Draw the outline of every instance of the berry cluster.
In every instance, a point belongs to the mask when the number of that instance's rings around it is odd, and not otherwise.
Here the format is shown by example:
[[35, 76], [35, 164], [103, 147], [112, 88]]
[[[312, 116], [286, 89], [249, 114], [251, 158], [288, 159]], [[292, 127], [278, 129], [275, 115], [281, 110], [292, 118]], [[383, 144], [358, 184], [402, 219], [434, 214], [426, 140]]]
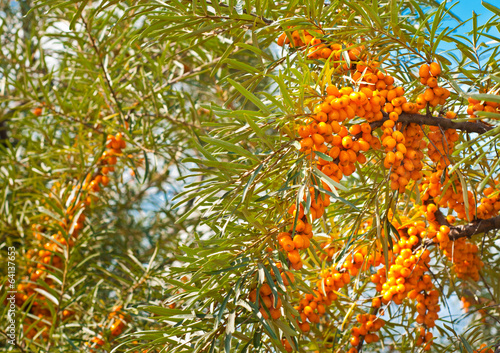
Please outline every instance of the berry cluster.
[[416, 345], [420, 346], [424, 346], [424, 351], [428, 351], [431, 348], [433, 340], [433, 336], [432, 332], [428, 331], [426, 331], [425, 327], [421, 326], [418, 330], [418, 339], [417, 337]]
[[86, 348], [92, 353], [97, 352], [95, 351], [105, 345], [105, 341], [103, 338], [107, 337], [108, 341], [115, 337], [120, 335], [123, 331], [127, 324], [127, 318], [125, 314], [121, 312], [122, 306], [116, 306], [108, 316], [106, 328], [108, 330], [104, 330], [96, 336], [91, 339], [91, 342], [85, 342]]
[[[327, 155], [332, 159], [329, 161], [319, 157], [317, 163], [320, 170], [334, 180], [339, 181], [342, 177], [351, 175], [356, 169], [355, 162], [365, 163], [367, 158], [360, 152], [365, 152], [369, 150], [372, 139], [370, 125], [366, 123], [359, 125], [354, 125], [348, 130], [335, 121], [330, 123], [326, 122], [321, 122], [317, 124], [314, 122], [309, 125], [304, 125], [299, 127], [299, 134], [302, 138], [301, 142], [301, 151], [308, 155], [316, 151]], [[361, 138], [355, 137], [359, 134], [363, 134]]]
[[429, 64], [422, 64], [419, 70], [420, 82], [428, 87], [423, 94], [419, 95], [417, 99], [417, 105], [425, 107], [426, 102], [432, 107], [445, 104], [446, 99], [450, 97], [450, 92], [445, 88], [438, 86], [438, 78], [442, 71], [439, 63], [433, 62]]
[[371, 266], [375, 267], [379, 266], [382, 262], [383, 257], [382, 252], [382, 247], [377, 243], [377, 249], [373, 249], [368, 256], [368, 247], [364, 246], [356, 250], [355, 250], [353, 254], [349, 254], [346, 259], [342, 265], [342, 268], [348, 271], [351, 276], [356, 276], [360, 270], [367, 271]]
[[[302, 261], [299, 250], [308, 248], [310, 244], [310, 240], [313, 236], [312, 231], [312, 225], [308, 222], [307, 218], [304, 214], [304, 210], [302, 205], [299, 206], [299, 212], [297, 215], [295, 204], [289, 208], [289, 213], [291, 216], [291, 223], [296, 222], [295, 227], [288, 232], [282, 232], [277, 235], [278, 242], [282, 249], [287, 253], [287, 257], [291, 264], [292, 268], [297, 270], [302, 268]], [[314, 204], [319, 207], [318, 202]], [[317, 215], [316, 211], [310, 211], [315, 213]], [[315, 209], [311, 207], [311, 210]]]
[[293, 48], [298, 48], [303, 47], [309, 45], [314, 46], [312, 47], [319, 46], [322, 42], [322, 40], [316, 37], [316, 34], [322, 34], [321, 30], [310, 31], [306, 30], [292, 30], [294, 31], [283, 32], [278, 38], [277, 42], [279, 46], [289, 45]]
[[[385, 267], [378, 269], [377, 273], [371, 276], [372, 282], [376, 284], [376, 289], [380, 292], [382, 297], [381, 302], [385, 304], [392, 302], [398, 305], [402, 305], [404, 298], [417, 301], [416, 307], [418, 314], [416, 322], [427, 329], [434, 328], [440, 307], [438, 304], [439, 294], [434, 288], [432, 283], [432, 279], [429, 275], [425, 273], [430, 260], [430, 250], [422, 248], [422, 244], [427, 235], [426, 226], [425, 222], [421, 221], [416, 221], [398, 227], [399, 241], [393, 245], [392, 252], [393, 256], [390, 257], [389, 271], [386, 271]], [[431, 341], [426, 340], [416, 342], [420, 345], [425, 342], [426, 344], [425, 349], [430, 349]], [[380, 301], [375, 298], [371, 306], [376, 308], [380, 306]], [[432, 337], [432, 334], [428, 334], [420, 337]]]
[[[463, 189], [458, 176], [455, 175], [451, 178], [447, 170], [438, 169], [434, 172], [426, 173], [419, 187], [421, 195], [421, 199], [425, 204], [433, 200], [437, 207], [444, 207], [456, 212], [458, 218], [466, 220], [467, 219], [473, 219], [475, 214], [474, 204], [476, 204], [474, 196], [472, 192], [468, 189], [467, 194], [469, 208], [468, 218], [466, 212]], [[428, 220], [434, 220], [435, 218], [433, 214], [437, 209], [427, 207], [425, 210], [423, 206], [421, 210], [425, 213]], [[441, 182], [444, 176], [444, 182]], [[446, 187], [443, 185], [449, 185]], [[434, 212], [429, 212], [434, 210]]]
[[373, 314], [357, 314], [356, 319], [360, 326], [356, 326], [351, 329], [351, 336], [350, 342], [353, 347], [347, 353], [358, 353], [357, 347], [362, 340], [368, 344], [374, 342], [378, 342], [380, 339], [377, 333], [385, 324], [385, 321], [379, 318]]
[[444, 255], [451, 261], [453, 262], [453, 268], [458, 278], [465, 279], [470, 278], [477, 282], [480, 278], [479, 272], [484, 265], [483, 261], [479, 258], [478, 254], [479, 250], [477, 245], [469, 242], [464, 238], [461, 238], [449, 243], [443, 251]]
[[[35, 293], [37, 288], [49, 287], [55, 289], [55, 284], [48, 271], [62, 270], [64, 266], [65, 247], [73, 247], [84, 225], [91, 203], [97, 199], [96, 193], [100, 191], [100, 186], [107, 186], [110, 180], [108, 174], [114, 170], [114, 166], [117, 162], [117, 157], [122, 155], [122, 149], [126, 147], [126, 143], [120, 133], [115, 136], [109, 135], [107, 141], [107, 149], [100, 159], [98, 170], [94, 175], [89, 174], [82, 185], [75, 184], [65, 189], [59, 182], [53, 185], [51, 191], [52, 203], [64, 211], [64, 216], [62, 220], [54, 221], [48, 216], [43, 218], [44, 225], [40, 224], [32, 224], [32, 235], [40, 244], [40, 250], [30, 249], [26, 256], [34, 265], [27, 268], [29, 276], [24, 282], [18, 285], [16, 296], [16, 304], [21, 308]], [[47, 300], [44, 296], [38, 296], [33, 302], [29, 310], [32, 315], [36, 316], [40, 319], [33, 325], [34, 321], [27, 315], [23, 326], [26, 337], [35, 339], [39, 337], [45, 340], [48, 336], [52, 317]], [[63, 321], [74, 313], [70, 310], [64, 309], [61, 313]], [[117, 323], [111, 332], [117, 333], [121, 330], [120, 325]], [[46, 236], [41, 234], [53, 233], [48, 241]], [[77, 193], [80, 188], [83, 193]]]
[[[499, 215], [500, 209], [500, 194], [494, 187], [490, 186], [490, 187], [484, 189], [484, 196], [486, 197], [481, 198], [480, 203], [477, 208], [477, 219], [485, 219]], [[494, 181], [495, 185], [497, 185], [499, 181]]]
[[108, 173], [115, 171], [114, 166], [117, 162], [117, 158], [123, 155], [122, 149], [126, 148], [126, 143], [121, 132], [115, 135], [117, 136], [109, 135], [107, 136], [106, 151], [104, 151], [100, 159], [100, 172], [93, 177], [89, 176], [86, 180], [84, 187], [86, 189], [90, 189], [95, 192], [98, 192], [100, 189], [100, 185], [107, 186], [109, 182]]
[[[281, 311], [282, 301], [279, 295], [276, 299], [269, 284], [264, 282], [260, 287], [252, 290], [249, 294], [249, 298], [250, 302], [254, 303], [258, 303], [260, 307], [260, 312], [262, 316], [266, 319], [270, 317], [275, 320], [279, 319], [282, 315]], [[282, 281], [285, 286], [289, 286], [295, 283], [295, 278], [292, 272], [283, 270], [281, 264], [277, 263], [280, 273], [278, 274]], [[274, 281], [274, 286], [277, 287], [276, 278]]]
[[[450, 230], [449, 226], [441, 225], [435, 220], [435, 214], [438, 210], [437, 206], [431, 203], [426, 206], [422, 206], [424, 212], [426, 212], [427, 219], [429, 220], [429, 225], [427, 237], [437, 243], [438, 243], [444, 254], [454, 265], [453, 267], [458, 277], [462, 279], [470, 278], [476, 281], [479, 279], [479, 271], [484, 265], [478, 256], [478, 249], [476, 245], [468, 241], [464, 238], [460, 238], [451, 242], [449, 236]], [[454, 223], [454, 216], [447, 216], [447, 222]]]
[[483, 102], [480, 101], [472, 98], [468, 98], [468, 102], [467, 115], [468, 113], [471, 118], [476, 118], [475, 113], [475, 112], [480, 111], [495, 113], [496, 113], [500, 112], [500, 106], [498, 103], [494, 102], [483, 101]]
[[307, 51], [307, 57], [310, 59], [324, 59], [333, 61], [333, 68], [345, 71], [349, 69], [349, 66], [343, 55], [344, 48], [352, 48], [350, 49], [346, 49], [345, 52], [350, 61], [354, 61], [367, 58], [362, 54], [365, 49], [363, 45], [358, 46], [351, 43], [337, 43], [329, 44], [321, 38], [325, 33], [321, 30], [293, 30], [284, 32], [278, 37], [277, 44], [283, 47], [288, 44], [291, 48], [309, 48]]
[[[390, 129], [385, 128], [383, 133], [388, 136], [386, 144], [389, 146], [395, 145], [395, 153], [389, 150], [384, 161], [385, 168], [392, 167], [390, 176], [391, 184], [391, 189], [403, 192], [411, 180], [417, 181], [421, 179], [422, 175], [421, 171], [423, 167], [422, 161], [424, 157], [422, 150], [425, 146], [425, 142], [422, 140], [423, 134], [422, 130], [417, 124], [410, 124], [403, 130], [402, 137], [399, 133], [394, 136], [397, 131], [391, 133]], [[398, 138], [403, 142], [396, 142]], [[386, 120], [386, 123], [391, 122]]]
[[384, 167], [393, 171], [390, 175], [391, 185], [391, 189], [404, 192], [410, 180], [419, 180], [422, 176], [421, 172], [423, 165], [421, 161], [424, 157], [423, 153], [421, 149], [423, 143], [422, 138], [423, 134], [417, 125], [411, 124], [402, 131], [397, 130], [393, 130], [394, 122], [388, 119], [384, 124], [384, 132], [382, 136], [382, 143], [386, 148], [386, 155], [384, 161]]
[[318, 290], [313, 290], [314, 294], [307, 294], [299, 301], [299, 305], [294, 307], [300, 314], [300, 318], [297, 322], [300, 328], [304, 332], [308, 332], [310, 329], [310, 323], [319, 323], [320, 317], [324, 315], [326, 311], [326, 307], [332, 304], [331, 295], [327, 296], [322, 295]]

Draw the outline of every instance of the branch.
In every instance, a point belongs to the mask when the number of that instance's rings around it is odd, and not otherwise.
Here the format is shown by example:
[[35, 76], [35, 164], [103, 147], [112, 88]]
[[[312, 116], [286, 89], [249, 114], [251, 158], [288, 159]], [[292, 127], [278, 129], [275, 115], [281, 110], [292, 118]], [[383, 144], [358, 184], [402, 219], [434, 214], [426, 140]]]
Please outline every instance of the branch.
[[[123, 122], [127, 119], [124, 119], [123, 112], [120, 101], [119, 101], [116, 93], [112, 85], [111, 79], [104, 63], [103, 59], [103, 55], [100, 50], [93, 36], [92, 35], [91, 30], [89, 26], [82, 13], [80, 17], [83, 23], [88, 36], [90, 40], [91, 45], [96, 54], [98, 61], [99, 66], [103, 73], [104, 81], [105, 81], [118, 109], [121, 120]], [[115, 111], [110, 104], [110, 107], [115, 114]]]
[[[20, 351], [21, 352], [25, 353], [26, 352], [23, 348], [22, 346], [17, 343], [17, 337], [14, 341], [14, 346], [16, 346]], [[8, 336], [7, 335], [3, 330], [0, 330], [0, 334], [2, 334], [6, 339], [8, 343], [10, 337]]]
[[142, 102], [146, 100], [152, 96], [152, 95], [157, 93], [162, 90], [168, 86], [178, 82], [195, 75], [212, 66], [220, 61], [221, 57], [217, 57], [211, 61], [201, 65], [198, 67], [194, 69], [184, 73], [181, 75], [166, 82], [148, 94], [141, 98]]
[[[444, 215], [439, 208], [438, 208], [434, 215], [435, 215], [436, 221], [441, 225], [445, 225], [449, 227], [450, 227], [450, 231], [453, 226], [451, 225], [450, 224]], [[435, 203], [434, 199], [432, 202]]]
[[[493, 217], [488, 219], [479, 220], [475, 220], [470, 223], [465, 225], [453, 226], [449, 224], [443, 214], [438, 210], [435, 214], [437, 222], [442, 225], [446, 225], [450, 227], [449, 239], [452, 241], [465, 237], [470, 238], [477, 234], [485, 233], [491, 230], [495, 230], [500, 229], [500, 216]], [[428, 246], [434, 244], [433, 239], [429, 239], [423, 243]]]
[[500, 229], [500, 216], [496, 216], [488, 219], [476, 220], [466, 225], [455, 226], [451, 226], [449, 236], [450, 240], [456, 240], [460, 238], [465, 237], [469, 238], [476, 234], [484, 233], [493, 230]]
[[[409, 123], [413, 123], [421, 125], [425, 125], [438, 126], [444, 129], [452, 129], [465, 131], [471, 133], [475, 133], [482, 134], [488, 131], [493, 129], [494, 127], [481, 122], [454, 122], [453, 120], [441, 117], [435, 117], [419, 114], [406, 113], [402, 113], [399, 117], [398, 122]], [[371, 123], [372, 130], [381, 126], [385, 121], [389, 120], [387, 114], [384, 114], [384, 119], [377, 121]]]
[[[474, 235], [483, 233], [487, 232], [491, 230], [500, 229], [500, 216], [493, 217], [488, 219], [476, 220], [464, 225], [454, 226], [447, 221], [446, 216], [442, 213], [440, 209], [438, 208], [434, 215], [436, 220], [438, 224], [447, 226], [450, 228], [449, 239], [452, 241], [465, 237], [470, 238]], [[431, 245], [435, 243], [430, 239], [424, 243], [427, 245]], [[431, 204], [436, 202], [432, 199], [430, 199]]]

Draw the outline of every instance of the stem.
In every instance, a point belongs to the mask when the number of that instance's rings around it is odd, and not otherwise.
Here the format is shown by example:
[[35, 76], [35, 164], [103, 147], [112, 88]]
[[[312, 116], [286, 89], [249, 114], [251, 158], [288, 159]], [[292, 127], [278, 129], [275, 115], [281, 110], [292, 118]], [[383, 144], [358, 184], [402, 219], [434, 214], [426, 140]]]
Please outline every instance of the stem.
[[[17, 340], [14, 340], [14, 344], [20, 351], [24, 353], [26, 352], [17, 342]], [[0, 334], [2, 334], [7, 340], [7, 342], [9, 338], [6, 333], [2, 330], [0, 330]]]
[[112, 86], [110, 78], [103, 61], [102, 54], [99, 49], [95, 40], [91, 33], [90, 29], [82, 14], [80, 17], [85, 27], [85, 29], [90, 39], [91, 45], [95, 52], [98, 59], [98, 63], [103, 73], [104, 79], [119, 111], [120, 117], [123, 123], [125, 122], [122, 109], [120, 102], [117, 97], [116, 93]]
[[[434, 117], [420, 114], [406, 113], [402, 113], [399, 117], [398, 122], [415, 123], [415, 124], [424, 125], [438, 126], [443, 129], [452, 129], [465, 131], [465, 132], [482, 134], [492, 130], [494, 127], [481, 122], [455, 122], [451, 119], [443, 118], [442, 116]], [[372, 130], [382, 126], [385, 121], [389, 120], [388, 115], [384, 113], [384, 119], [370, 123]]]

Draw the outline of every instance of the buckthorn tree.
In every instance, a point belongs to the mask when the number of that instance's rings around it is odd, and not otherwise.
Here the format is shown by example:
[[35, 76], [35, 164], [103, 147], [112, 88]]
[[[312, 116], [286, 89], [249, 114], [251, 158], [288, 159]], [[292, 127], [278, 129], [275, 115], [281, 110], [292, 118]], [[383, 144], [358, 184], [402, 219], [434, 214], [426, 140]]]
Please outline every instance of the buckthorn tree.
[[500, 352], [500, 166], [498, 152], [500, 145], [500, 8], [492, 2], [480, 2], [469, 20], [456, 16], [453, 2], [427, 0], [237, 1], [22, 1], [0, 1], [0, 217], [2, 270], [0, 335], [3, 352], [346, 352]]

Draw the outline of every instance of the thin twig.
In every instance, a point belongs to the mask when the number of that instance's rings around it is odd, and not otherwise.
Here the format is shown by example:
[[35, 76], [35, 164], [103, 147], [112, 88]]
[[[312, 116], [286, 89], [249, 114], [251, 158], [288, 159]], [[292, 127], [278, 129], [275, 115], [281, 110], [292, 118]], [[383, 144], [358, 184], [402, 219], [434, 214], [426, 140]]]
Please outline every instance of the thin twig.
[[[20, 351], [24, 353], [25, 352], [26, 352], [17, 342], [17, 340], [14, 340], [14, 344]], [[6, 338], [8, 342], [9, 338], [6, 333], [2, 330], [0, 330], [0, 333], [6, 337]]]
[[103, 73], [105, 81], [119, 111], [120, 116], [123, 122], [124, 120], [124, 116], [120, 102], [115, 91], [112, 86], [112, 84], [110, 80], [109, 75], [104, 64], [101, 53], [94, 38], [91, 33], [90, 29], [82, 14], [80, 17], [84, 25], [92, 46], [98, 58], [98, 63]]

